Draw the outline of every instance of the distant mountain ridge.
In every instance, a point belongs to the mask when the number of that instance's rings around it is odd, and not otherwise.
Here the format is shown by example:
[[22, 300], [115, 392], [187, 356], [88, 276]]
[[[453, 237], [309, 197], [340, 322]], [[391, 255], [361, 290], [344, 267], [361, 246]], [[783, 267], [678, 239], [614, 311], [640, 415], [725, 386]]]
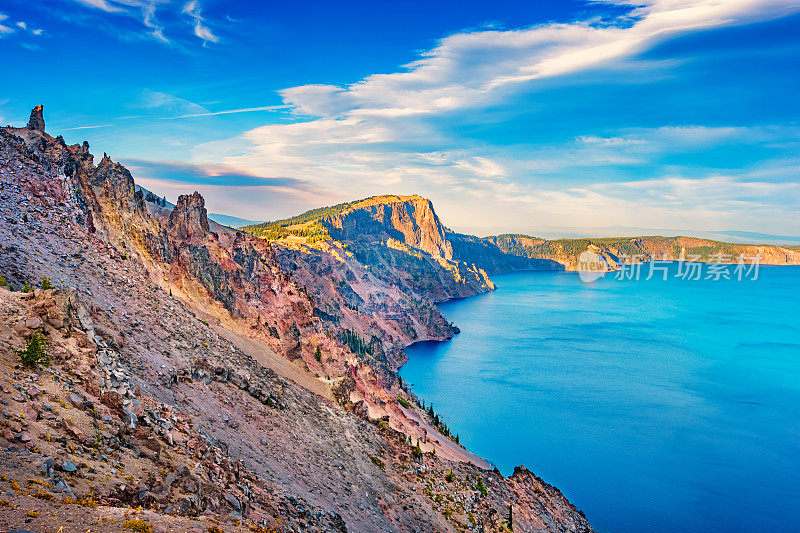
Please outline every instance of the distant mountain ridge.
[[674, 237], [652, 236], [557, 239], [550, 240], [523, 234], [504, 234], [486, 237], [477, 237], [451, 231], [444, 226], [435, 212], [431, 201], [420, 196], [384, 195], [312, 210], [295, 217], [240, 228], [257, 236], [271, 240], [301, 244], [312, 244], [328, 240], [377, 244], [398, 243], [431, 256], [470, 265], [491, 275], [515, 270], [576, 270], [580, 253], [591, 247], [606, 257], [612, 267], [632, 258], [647, 262], [651, 257], [676, 260], [680, 258], [705, 262], [722, 260], [735, 261], [741, 255], [748, 257], [759, 256], [762, 264], [787, 265], [800, 264], [800, 256], [795, 248], [788, 246], [738, 244], [709, 239], [681, 236]]

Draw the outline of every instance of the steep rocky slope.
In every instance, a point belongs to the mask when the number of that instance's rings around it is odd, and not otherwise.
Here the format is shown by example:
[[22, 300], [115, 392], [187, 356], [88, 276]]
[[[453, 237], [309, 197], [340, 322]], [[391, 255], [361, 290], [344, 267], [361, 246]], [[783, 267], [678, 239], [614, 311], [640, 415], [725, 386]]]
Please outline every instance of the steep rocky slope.
[[[440, 432], [391, 371], [401, 361], [400, 348], [415, 338], [447, 338], [454, 330], [435, 309], [434, 300], [490, 289], [488, 278], [476, 268], [449, 258], [445, 241], [427, 233], [439, 223], [431, 209], [367, 208], [385, 223], [374, 225], [375, 235], [399, 224], [409, 233], [378, 250], [358, 248], [359, 240], [320, 244], [320, 249], [271, 243], [209, 222], [201, 195], [181, 196], [172, 210], [137, 190], [128, 171], [105, 155], [96, 166], [87, 144], [69, 146], [46, 133], [41, 107], [37, 107], [27, 128], [0, 128], [0, 273], [14, 288], [0, 289], [1, 457], [7, 473], [1, 481], [0, 528], [25, 527], [39, 531], [199, 530], [354, 531], [496, 531], [508, 526], [509, 513], [518, 531], [591, 531], [586, 519], [556, 490], [522, 468], [506, 479]], [[54, 361], [51, 366], [23, 365], [18, 351], [41, 334]], [[55, 288], [22, 293], [19, 289], [52, 283]], [[419, 278], [438, 275], [439, 285]], [[409, 243], [428, 248], [419, 253]]]

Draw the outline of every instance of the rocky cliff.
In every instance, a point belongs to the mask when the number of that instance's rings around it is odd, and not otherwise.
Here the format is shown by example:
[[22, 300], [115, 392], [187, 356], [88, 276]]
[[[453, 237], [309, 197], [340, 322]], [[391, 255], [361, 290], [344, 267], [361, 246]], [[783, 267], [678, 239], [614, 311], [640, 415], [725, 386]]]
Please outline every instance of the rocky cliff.
[[[28, 128], [0, 128], [0, 274], [15, 290], [2, 289], [0, 312], [2, 460], [7, 473], [0, 527], [11, 529], [27, 522], [33, 529], [183, 531], [198, 527], [212, 531], [272, 530], [281, 531], [500, 531], [513, 509], [515, 527], [527, 531], [591, 531], [586, 519], [556, 490], [531, 475], [502, 476], [448, 437], [399, 385], [393, 371], [401, 357], [399, 348], [416, 338], [447, 338], [455, 329], [440, 316], [433, 300], [491, 288], [488, 278], [476, 266], [453, 259], [430, 205], [357, 208], [369, 215], [368, 226], [382, 236], [367, 247], [357, 235], [343, 242], [318, 241], [319, 248], [268, 241], [208, 222], [200, 195], [181, 196], [173, 210], [146, 200], [128, 171], [105, 155], [96, 166], [87, 144], [69, 145], [45, 133], [42, 108], [36, 108]], [[53, 366], [22, 365], [20, 351], [29, 350], [38, 333]], [[52, 285], [56, 287], [21, 293], [20, 288]]]
[[327, 227], [331, 236], [335, 239], [345, 241], [386, 241], [392, 239], [439, 258], [453, 259], [452, 245], [446, 238], [445, 230], [434, 210], [430, 200], [417, 196], [379, 196], [352, 203], [340, 212], [324, 219], [322, 223]]
[[603, 256], [613, 268], [624, 262], [639, 261], [649, 261], [654, 257], [659, 260], [676, 260], [680, 259], [703, 262], [737, 262], [741, 255], [749, 261], [758, 256], [761, 265], [800, 265], [800, 253], [790, 248], [771, 245], [753, 245], [735, 244], [690, 237], [666, 237], [656, 236], [568, 239], [547, 240], [525, 235], [502, 235], [481, 239], [498, 248], [502, 253], [515, 258], [549, 262], [567, 270], [576, 270], [579, 255], [590, 247]]

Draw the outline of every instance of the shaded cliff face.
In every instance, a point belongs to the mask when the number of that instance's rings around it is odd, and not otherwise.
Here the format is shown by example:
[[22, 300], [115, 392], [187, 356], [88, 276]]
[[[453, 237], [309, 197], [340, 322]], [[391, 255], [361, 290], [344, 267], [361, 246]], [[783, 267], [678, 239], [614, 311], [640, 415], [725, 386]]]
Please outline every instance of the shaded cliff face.
[[453, 259], [453, 249], [446, 237], [444, 228], [434, 210], [430, 200], [417, 196], [379, 196], [353, 203], [341, 212], [322, 220], [322, 224], [326, 226], [334, 239], [345, 241], [384, 241], [393, 239], [413, 248], [426, 252], [432, 256], [447, 259]]
[[482, 238], [464, 234], [450, 233], [447, 237], [452, 244], [455, 257], [462, 261], [474, 264], [484, 270], [491, 275], [515, 271], [532, 270], [564, 270], [563, 264], [549, 257], [528, 256], [523, 254], [514, 254], [511, 249], [500, 246], [494, 238]]

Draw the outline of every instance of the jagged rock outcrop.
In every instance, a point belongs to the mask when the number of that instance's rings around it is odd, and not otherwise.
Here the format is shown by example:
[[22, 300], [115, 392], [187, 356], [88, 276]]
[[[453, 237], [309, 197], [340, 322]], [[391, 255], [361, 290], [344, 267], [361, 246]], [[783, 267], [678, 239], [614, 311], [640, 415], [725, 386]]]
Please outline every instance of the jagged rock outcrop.
[[181, 195], [169, 217], [168, 224], [169, 231], [180, 239], [185, 240], [201, 240], [209, 231], [209, 226], [204, 198], [196, 191], [191, 195]]
[[27, 126], [29, 129], [38, 131], [43, 132], [45, 131], [45, 122], [43, 116], [43, 105], [39, 105], [34, 107], [31, 113]]

